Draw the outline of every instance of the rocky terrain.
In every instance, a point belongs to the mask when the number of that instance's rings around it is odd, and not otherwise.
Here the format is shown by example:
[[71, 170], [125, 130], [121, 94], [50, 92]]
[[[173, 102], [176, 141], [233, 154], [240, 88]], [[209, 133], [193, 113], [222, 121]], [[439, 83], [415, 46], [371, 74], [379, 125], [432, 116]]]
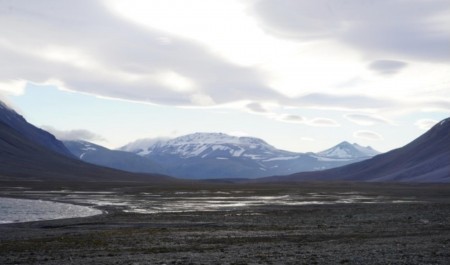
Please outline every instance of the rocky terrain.
[[[348, 203], [317, 205], [268, 205], [211, 211], [166, 212], [149, 214], [124, 212], [120, 206], [107, 205], [99, 206], [106, 213], [94, 217], [0, 225], [0, 264], [7, 264], [448, 264], [450, 256], [450, 187], [444, 185], [344, 184], [307, 184], [295, 186], [255, 186], [213, 185], [200, 187], [213, 193], [240, 192], [258, 196], [270, 196], [295, 193], [312, 193], [320, 195], [341, 193], [363, 194], [380, 198], [390, 198], [390, 203]], [[142, 199], [139, 194], [183, 191], [185, 195], [199, 190], [188, 187], [128, 187], [106, 187], [105, 190], [113, 191], [123, 198]], [[36, 198], [32, 191], [25, 192], [3, 187], [0, 196]], [[54, 200], [64, 201], [70, 194], [55, 196]], [[41, 190], [46, 187], [36, 187], [32, 190]], [[85, 190], [86, 195], [94, 190]]]

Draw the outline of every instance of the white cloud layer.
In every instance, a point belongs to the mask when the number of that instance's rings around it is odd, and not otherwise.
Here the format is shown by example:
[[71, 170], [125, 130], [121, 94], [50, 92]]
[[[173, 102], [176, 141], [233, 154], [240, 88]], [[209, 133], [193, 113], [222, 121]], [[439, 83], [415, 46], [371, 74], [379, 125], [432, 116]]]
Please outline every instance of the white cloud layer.
[[83, 129], [66, 130], [62, 130], [56, 129], [51, 126], [42, 126], [42, 130], [43, 129], [49, 132], [54, 135], [57, 139], [65, 141], [66, 140], [72, 140], [77, 141], [75, 140], [95, 141], [104, 141], [105, 139], [101, 136], [90, 131]]
[[347, 114], [343, 116], [350, 121], [359, 125], [368, 126], [370, 126], [376, 124], [392, 124], [392, 122], [380, 116], [371, 114]]
[[[245, 101], [254, 102], [243, 107], [257, 113], [265, 113], [264, 103], [303, 108], [353, 110], [394, 111], [407, 108], [411, 111], [417, 106], [450, 110], [450, 86], [448, 73], [450, 69], [450, 27], [450, 3], [446, 0], [428, 1], [424, 0], [336, 1], [318, 0], [242, 1], [234, 0], [224, 1], [194, 0], [189, 2], [178, 0], [125, 0], [103, 1], [87, 0], [71, 1], [44, 0], [40, 1], [4, 1], [0, 3], [0, 57], [4, 63], [0, 69], [0, 91], [9, 94], [21, 94], [26, 82], [55, 85], [60, 88], [112, 98], [178, 106], [213, 106]], [[349, 120], [369, 123], [383, 122], [374, 117], [348, 117]], [[336, 125], [328, 120], [314, 120], [311, 125]]]
[[434, 125], [438, 123], [438, 121], [430, 119], [420, 119], [414, 124], [422, 130], [427, 130], [434, 126]]

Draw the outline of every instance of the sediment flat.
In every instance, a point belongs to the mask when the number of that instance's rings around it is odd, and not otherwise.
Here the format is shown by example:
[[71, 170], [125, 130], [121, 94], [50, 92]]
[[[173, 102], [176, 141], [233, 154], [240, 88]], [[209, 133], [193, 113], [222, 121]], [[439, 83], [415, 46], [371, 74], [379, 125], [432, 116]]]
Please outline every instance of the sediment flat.
[[[0, 264], [447, 264], [450, 260], [450, 186], [418, 184], [414, 185], [384, 184], [332, 184], [316, 183], [293, 186], [289, 185], [237, 185], [205, 184], [201, 189], [213, 192], [252, 192], [253, 196], [266, 196], [288, 192], [299, 192], [323, 194], [337, 192], [361, 193], [393, 198], [396, 203], [355, 203], [304, 205], [260, 205], [252, 207], [239, 207], [227, 210], [147, 213], [124, 212], [120, 206], [110, 205], [97, 206], [105, 214], [90, 217], [0, 225]], [[173, 190], [196, 191], [196, 187], [152, 187], [123, 185], [113, 187], [90, 187], [87, 193], [96, 191], [105, 192], [112, 191], [128, 197], [146, 192], [154, 194]], [[25, 192], [12, 185], [2, 185], [0, 196], [30, 198], [31, 191], [44, 190], [45, 186], [27, 187]], [[58, 199], [64, 201], [67, 193]], [[85, 190], [81, 184], [77, 190]]]

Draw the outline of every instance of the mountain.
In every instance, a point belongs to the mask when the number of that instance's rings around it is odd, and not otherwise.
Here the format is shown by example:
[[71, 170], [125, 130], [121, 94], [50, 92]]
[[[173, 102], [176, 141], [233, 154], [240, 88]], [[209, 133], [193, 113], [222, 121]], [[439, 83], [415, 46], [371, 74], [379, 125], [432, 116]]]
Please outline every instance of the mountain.
[[140, 140], [124, 146], [120, 150], [129, 151], [158, 163], [167, 169], [168, 174], [178, 177], [200, 179], [225, 178], [255, 178], [279, 174], [288, 174], [303, 171], [309, 171], [325, 169], [340, 166], [365, 159], [370, 157], [368, 149], [352, 144], [354, 150], [351, 157], [334, 157], [332, 151], [330, 154], [298, 153], [280, 150], [270, 145], [263, 140], [251, 137], [240, 137], [232, 136], [222, 133], [195, 133], [171, 139], [159, 139], [155, 141], [147, 140]]
[[65, 147], [63, 143], [58, 140], [51, 134], [41, 129], [40, 129], [29, 123], [20, 115], [5, 104], [0, 101], [0, 122], [2, 122], [6, 125], [16, 130], [23, 136], [29, 140], [35, 143], [58, 153], [69, 157], [73, 157], [70, 151]]
[[369, 158], [379, 154], [381, 153], [368, 146], [366, 147], [361, 146], [356, 143], [351, 144], [345, 141], [329, 149], [317, 153], [317, 156], [328, 158], [341, 159], [354, 159]]
[[322, 171], [298, 173], [286, 176], [264, 178], [259, 181], [265, 182], [287, 182], [310, 181], [368, 181], [372, 182], [377, 181], [416, 182], [450, 182], [450, 118], [447, 118], [434, 126], [427, 132], [410, 143], [402, 147], [383, 154], [378, 155], [370, 159], [360, 162], [337, 168]]
[[160, 165], [144, 157], [128, 152], [115, 150], [111, 150], [101, 146], [85, 141], [78, 140], [80, 141], [63, 141], [64, 144], [70, 152], [81, 160], [89, 163], [126, 171], [140, 173], [158, 173], [162, 174], [166, 173], [165, 169]]
[[[136, 174], [93, 165], [81, 161], [72, 156], [66, 148], [50, 134], [31, 125], [22, 117], [5, 105], [1, 103], [0, 114], [0, 181], [55, 181], [68, 183], [77, 182], [92, 183], [97, 181], [106, 182], [117, 181], [121, 182], [128, 181], [135, 181], [151, 183], [162, 183], [174, 181], [173, 179], [165, 176], [153, 174]], [[67, 150], [68, 154], [63, 150]]]

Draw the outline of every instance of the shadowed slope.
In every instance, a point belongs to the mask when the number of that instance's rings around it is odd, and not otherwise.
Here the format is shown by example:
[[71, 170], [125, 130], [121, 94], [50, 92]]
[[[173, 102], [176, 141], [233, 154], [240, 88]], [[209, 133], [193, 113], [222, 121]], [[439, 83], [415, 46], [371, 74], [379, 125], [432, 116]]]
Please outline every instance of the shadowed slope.
[[405, 146], [377, 156], [371, 159], [345, 166], [324, 171], [310, 172], [306, 172], [283, 176], [264, 178], [260, 180], [264, 182], [287, 181], [326, 181], [330, 180], [361, 181], [389, 181], [412, 182], [450, 182], [450, 118], [447, 118], [436, 125], [420, 137]]
[[7, 106], [7, 105], [0, 101], [0, 121], [14, 129], [19, 133], [25, 138], [31, 141], [48, 149], [69, 157], [73, 157], [70, 151], [66, 148], [62, 142], [58, 140], [51, 134], [29, 123], [20, 115], [12, 109]]
[[48, 149], [43, 146], [32, 141], [25, 137], [19, 132], [0, 120], [0, 180], [42, 180], [65, 181], [77, 182], [80, 181], [134, 181], [163, 182], [171, 180], [172, 178], [160, 175], [140, 174], [134, 174], [87, 164], [81, 161], [67, 157]]

